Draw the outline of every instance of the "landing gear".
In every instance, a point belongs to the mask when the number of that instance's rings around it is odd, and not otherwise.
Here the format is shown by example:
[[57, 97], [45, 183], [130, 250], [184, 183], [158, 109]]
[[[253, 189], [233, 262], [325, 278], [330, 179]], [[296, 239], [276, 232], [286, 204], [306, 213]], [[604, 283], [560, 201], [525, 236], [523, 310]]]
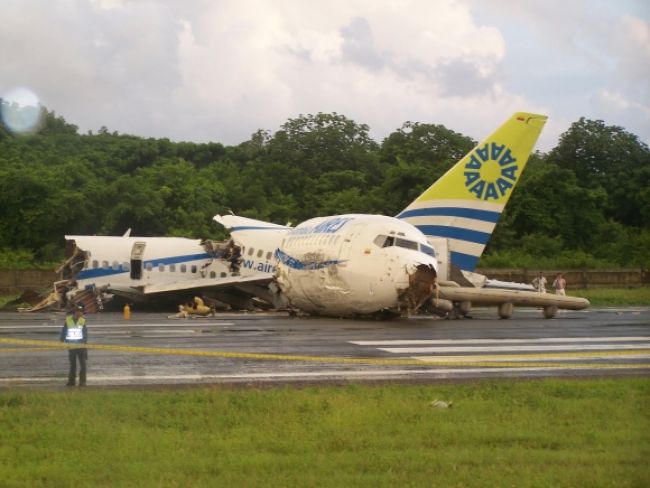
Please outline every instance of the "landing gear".
[[463, 301], [461, 302], [455, 302], [453, 310], [449, 314], [449, 318], [457, 319], [464, 318], [473, 318], [467, 314], [471, 311], [472, 305], [470, 301]]
[[514, 306], [511, 302], [505, 302], [507, 303], [503, 303], [498, 306], [498, 314], [501, 319], [507, 319], [511, 318], [512, 314], [513, 314]]
[[556, 305], [549, 305], [545, 307], [544, 306], [543, 313], [545, 318], [549, 319], [554, 318], [557, 314], [558, 310], [558, 306]]

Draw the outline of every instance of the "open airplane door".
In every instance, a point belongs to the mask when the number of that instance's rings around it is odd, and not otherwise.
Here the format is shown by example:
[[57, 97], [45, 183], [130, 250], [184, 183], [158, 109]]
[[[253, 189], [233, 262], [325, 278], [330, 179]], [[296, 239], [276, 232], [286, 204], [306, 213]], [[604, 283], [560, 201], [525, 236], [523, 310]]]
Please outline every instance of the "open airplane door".
[[136, 280], [142, 279], [143, 255], [147, 243], [140, 241], [134, 243], [132, 249], [131, 253], [130, 268], [130, 278]]

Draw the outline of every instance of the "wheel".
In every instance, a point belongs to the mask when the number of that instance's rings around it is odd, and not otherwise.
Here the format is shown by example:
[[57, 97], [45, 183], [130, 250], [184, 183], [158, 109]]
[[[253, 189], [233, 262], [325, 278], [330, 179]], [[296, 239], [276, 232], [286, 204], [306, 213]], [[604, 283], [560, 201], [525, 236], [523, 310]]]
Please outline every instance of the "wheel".
[[505, 302], [507, 303], [503, 303], [498, 306], [498, 314], [501, 319], [507, 319], [511, 318], [512, 314], [513, 314], [514, 306], [511, 302]]
[[549, 305], [543, 308], [544, 317], [548, 319], [553, 318], [555, 317], [558, 311], [558, 307], [555, 305]]

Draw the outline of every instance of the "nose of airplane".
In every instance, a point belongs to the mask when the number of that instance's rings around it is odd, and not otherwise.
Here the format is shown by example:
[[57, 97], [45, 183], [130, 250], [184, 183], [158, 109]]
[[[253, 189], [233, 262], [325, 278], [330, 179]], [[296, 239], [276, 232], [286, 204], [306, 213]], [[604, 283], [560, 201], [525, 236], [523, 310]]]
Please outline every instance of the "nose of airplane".
[[436, 263], [434, 261], [425, 263], [415, 263], [412, 267], [407, 267], [408, 279], [409, 285], [400, 295], [400, 305], [408, 310], [409, 314], [416, 312], [435, 292], [437, 276]]

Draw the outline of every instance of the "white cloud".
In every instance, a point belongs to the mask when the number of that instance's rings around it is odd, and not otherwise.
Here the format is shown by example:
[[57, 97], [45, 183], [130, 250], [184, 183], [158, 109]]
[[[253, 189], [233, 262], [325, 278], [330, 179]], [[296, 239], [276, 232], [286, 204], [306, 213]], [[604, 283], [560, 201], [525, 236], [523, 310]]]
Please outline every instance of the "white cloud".
[[[106, 125], [112, 130], [147, 136], [238, 144], [259, 128], [275, 130], [288, 118], [303, 113], [336, 111], [370, 126], [379, 140], [407, 120], [440, 123], [478, 139], [483, 136], [516, 110], [547, 112], [561, 120], [571, 120], [564, 100], [554, 103], [531, 86], [513, 87], [505, 83], [511, 49], [504, 35], [508, 26], [476, 21], [475, 4], [451, 0], [396, 0], [385, 2], [366, 0], [304, 2], [288, 0], [269, 2], [260, 0], [181, 2], [103, 0], [42, 2], [9, 0], [0, 4], [0, 57], [3, 61], [0, 94], [15, 86], [30, 86], [46, 105], [85, 130]], [[508, 3], [500, 7], [497, 2], [489, 4], [539, 28], [540, 39], [551, 39], [551, 44], [582, 55], [578, 63], [597, 63], [606, 74], [608, 64], [617, 63], [625, 81], [605, 88], [643, 106], [648, 105], [637, 80], [646, 76], [650, 63], [640, 64], [631, 47], [647, 56], [648, 23], [630, 15], [618, 21], [627, 27], [617, 31], [615, 43], [605, 35], [609, 20], [588, 9], [589, 26], [585, 26], [585, 2], [570, 3], [559, 18], [545, 2]], [[548, 128], [539, 146], [546, 150], [553, 146], [559, 132]], [[586, 31], [599, 33], [601, 39], [584, 48]], [[591, 104], [603, 89], [591, 89]], [[531, 68], [545, 60], [528, 60]]]

